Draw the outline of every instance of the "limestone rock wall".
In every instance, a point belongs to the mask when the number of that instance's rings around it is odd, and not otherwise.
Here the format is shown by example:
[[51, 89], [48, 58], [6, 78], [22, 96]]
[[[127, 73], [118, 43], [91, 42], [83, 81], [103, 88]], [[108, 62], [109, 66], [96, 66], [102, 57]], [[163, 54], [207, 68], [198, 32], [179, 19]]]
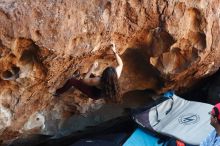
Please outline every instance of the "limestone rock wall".
[[150, 88], [160, 92], [170, 89], [179, 90], [187, 89], [199, 80], [216, 72], [220, 65], [219, 60], [220, 10], [220, 0], [214, 0], [212, 1], [202, 0], [123, 0], [48, 0], [36, 1], [26, 0], [0, 0], [0, 82], [1, 86], [0, 93], [0, 132], [5, 140], [25, 132], [51, 134], [55, 134], [64, 120], [71, 115], [81, 113], [86, 113], [96, 109], [106, 102], [102, 101], [94, 101], [77, 91], [70, 90], [59, 98], [55, 98], [51, 95], [58, 87], [62, 86], [67, 79], [71, 77], [75, 70], [80, 70], [82, 76], [87, 72], [89, 67], [95, 59], [100, 62], [99, 69], [93, 74], [100, 75], [105, 66], [115, 65], [115, 59], [110, 50], [111, 41], [115, 43], [118, 51], [121, 55], [124, 62], [124, 67], [120, 81], [123, 93], [133, 90], [142, 90]]

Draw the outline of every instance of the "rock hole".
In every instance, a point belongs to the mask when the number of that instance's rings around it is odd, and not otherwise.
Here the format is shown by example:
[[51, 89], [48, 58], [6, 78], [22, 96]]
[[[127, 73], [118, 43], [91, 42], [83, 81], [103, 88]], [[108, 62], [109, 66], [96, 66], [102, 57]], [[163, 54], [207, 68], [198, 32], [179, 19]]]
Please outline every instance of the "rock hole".
[[37, 60], [37, 56], [39, 49], [37, 45], [33, 44], [31, 44], [28, 49], [23, 51], [21, 57], [20, 56], [20, 61], [23, 61], [31, 63], [32, 62]]
[[41, 37], [42, 36], [40, 32], [40, 30], [36, 30], [35, 32], [36, 36]]
[[10, 52], [9, 57], [14, 58], [16, 58], [16, 55], [12, 53], [11, 54]]
[[3, 72], [2, 73], [2, 79], [5, 80], [11, 80], [9, 79], [13, 77], [13, 73], [11, 71], [7, 70]]
[[1, 73], [3, 74], [1, 75], [3, 80], [14, 80], [19, 77], [20, 69], [20, 68], [15, 65], [14, 65], [10, 68], [12, 69], [7, 70]]
[[19, 74], [20, 70], [20, 68], [15, 65], [14, 64], [11, 68], [12, 73], [15, 75]]

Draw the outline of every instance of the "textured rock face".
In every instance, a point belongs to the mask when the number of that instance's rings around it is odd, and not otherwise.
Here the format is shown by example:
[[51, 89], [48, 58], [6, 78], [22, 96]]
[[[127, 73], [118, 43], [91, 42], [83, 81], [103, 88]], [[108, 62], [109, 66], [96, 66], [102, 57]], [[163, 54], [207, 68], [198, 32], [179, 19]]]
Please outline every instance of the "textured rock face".
[[[172, 88], [179, 88], [184, 87], [192, 83], [192, 81], [200, 78], [212, 73], [218, 69], [219, 65], [218, 57], [219, 55], [219, 50], [218, 48], [219, 44], [218, 40], [219, 30], [219, 19], [218, 21], [219, 13], [219, 2], [215, 3], [218, 4], [210, 3], [206, 1], [196, 1], [190, 2], [168, 3], [169, 7], [165, 11], [165, 20], [164, 25], [166, 28], [166, 33], [167, 31], [174, 41], [169, 47], [168, 50], [162, 48], [162, 52], [150, 58], [151, 62], [166, 78], [173, 81], [171, 87]], [[153, 37], [157, 40], [161, 40], [162, 46], [165, 42], [163, 37], [159, 31], [156, 35], [160, 37]], [[169, 19], [166, 18], [168, 15]]]
[[161, 92], [168, 89], [181, 90], [186, 89], [194, 84], [197, 80], [210, 75], [217, 71], [220, 64], [219, 59], [220, 9], [220, 0], [209, 1], [205, 0], [197, 0], [177, 1], [171, 0], [167, 1], [161, 0], [123, 0], [119, 1], [115, 0], [110, 1], [102, 0], [54, 0], [42, 1], [20, 0], [0, 0], [0, 71], [1, 77], [0, 82], [1, 86], [0, 93], [0, 131], [4, 139], [9, 139], [24, 132], [36, 133], [53, 134], [58, 131], [63, 121], [72, 114], [82, 113], [86, 113], [96, 109], [104, 103], [104, 101], [94, 101], [87, 98], [79, 92], [71, 90], [66, 93], [60, 98], [54, 98], [51, 93], [57, 88], [64, 84], [65, 80], [72, 76], [73, 72], [78, 68], [82, 74], [87, 72], [89, 67], [94, 60], [99, 60], [100, 65], [95, 74], [100, 75], [102, 71], [106, 66], [115, 65], [114, 57], [109, 50], [111, 41], [115, 43], [124, 62], [124, 69], [120, 81], [123, 93], [133, 90], [151, 88]]

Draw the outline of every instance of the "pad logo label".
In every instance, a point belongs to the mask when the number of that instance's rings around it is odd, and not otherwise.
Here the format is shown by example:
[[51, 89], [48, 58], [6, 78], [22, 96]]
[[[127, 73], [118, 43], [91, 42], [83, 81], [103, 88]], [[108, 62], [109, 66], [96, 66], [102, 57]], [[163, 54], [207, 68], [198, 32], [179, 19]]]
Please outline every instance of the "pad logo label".
[[180, 124], [188, 125], [197, 123], [200, 119], [199, 115], [191, 113], [188, 114], [180, 116], [178, 120]]

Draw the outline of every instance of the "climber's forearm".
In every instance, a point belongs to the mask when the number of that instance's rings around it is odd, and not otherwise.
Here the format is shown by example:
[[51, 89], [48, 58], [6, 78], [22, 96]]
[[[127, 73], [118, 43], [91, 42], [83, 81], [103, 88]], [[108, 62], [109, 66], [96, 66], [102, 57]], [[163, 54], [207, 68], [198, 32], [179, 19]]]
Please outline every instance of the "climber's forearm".
[[92, 65], [84, 78], [84, 79], [88, 79], [94, 70], [95, 67]]
[[121, 74], [123, 67], [123, 62], [120, 56], [116, 53], [115, 54], [118, 66], [116, 67], [116, 71], [118, 78], [122, 75]]

